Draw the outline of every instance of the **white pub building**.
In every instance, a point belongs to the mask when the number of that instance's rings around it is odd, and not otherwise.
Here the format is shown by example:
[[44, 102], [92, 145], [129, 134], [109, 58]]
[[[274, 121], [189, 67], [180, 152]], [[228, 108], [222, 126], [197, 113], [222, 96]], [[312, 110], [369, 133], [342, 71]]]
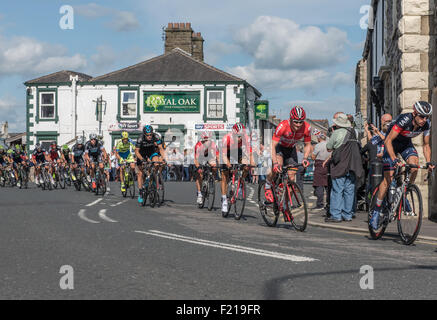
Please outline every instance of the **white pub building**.
[[[109, 150], [120, 137], [123, 130], [127, 130], [133, 140], [137, 138], [145, 124], [150, 124], [168, 140], [169, 132], [178, 132], [196, 139], [195, 134], [201, 130], [227, 131], [238, 121], [251, 128], [255, 127], [254, 105], [262, 94], [244, 80], [213, 67], [203, 62], [203, 39], [199, 33], [194, 33], [189, 23], [170, 23], [166, 29], [165, 54], [126, 68], [96, 77], [73, 71], [61, 71], [25, 82], [27, 99], [26, 143], [29, 150], [33, 150], [36, 143], [47, 144], [51, 141], [56, 141], [60, 145], [67, 143], [71, 145], [77, 137], [84, 135], [88, 139], [90, 133], [100, 134], [103, 138], [105, 148]], [[181, 140], [182, 145], [187, 141]]]

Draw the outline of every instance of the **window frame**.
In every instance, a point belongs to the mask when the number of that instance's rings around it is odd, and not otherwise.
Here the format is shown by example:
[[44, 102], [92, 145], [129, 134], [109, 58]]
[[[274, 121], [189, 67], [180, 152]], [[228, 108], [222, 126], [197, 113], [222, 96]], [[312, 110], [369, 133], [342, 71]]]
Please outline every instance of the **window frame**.
[[[226, 106], [226, 86], [210, 86], [212, 87], [205, 86], [204, 91], [204, 113], [203, 118], [204, 122], [211, 121], [220, 121], [225, 122], [227, 121]], [[222, 92], [222, 116], [220, 117], [209, 117], [209, 93], [211, 92]]]
[[[58, 112], [58, 99], [57, 88], [37, 88], [37, 102], [36, 123], [43, 122], [53, 122], [58, 123], [59, 119]], [[42, 117], [42, 94], [47, 94], [47, 93], [55, 95], [53, 100], [54, 104], [54, 117], [52, 118], [48, 118]]]
[[[124, 120], [129, 121], [139, 121], [140, 119], [140, 87], [127, 87], [119, 86], [118, 91], [118, 110], [117, 119], [119, 122]], [[132, 116], [124, 116], [123, 113], [123, 93], [125, 92], [135, 92], [136, 96], [136, 114]]]

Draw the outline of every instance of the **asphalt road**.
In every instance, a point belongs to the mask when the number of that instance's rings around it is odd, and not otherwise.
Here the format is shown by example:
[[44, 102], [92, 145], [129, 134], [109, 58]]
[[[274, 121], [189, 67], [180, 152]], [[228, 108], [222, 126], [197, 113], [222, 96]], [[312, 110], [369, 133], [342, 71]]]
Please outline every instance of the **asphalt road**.
[[[166, 202], [161, 208], [139, 207], [136, 200], [122, 198], [116, 184], [111, 184], [111, 191], [102, 198], [89, 193], [66, 190], [43, 191], [34, 187], [28, 190], [0, 188], [0, 299], [319, 299], [437, 299], [437, 252], [435, 246], [421, 243], [413, 246], [403, 246], [397, 239], [387, 238], [380, 241], [373, 241], [362, 235], [312, 227], [302, 234], [282, 224], [275, 228], [266, 227], [253, 201], [247, 203], [245, 215], [239, 222], [232, 217], [222, 218], [216, 197], [216, 209], [211, 212], [196, 208], [194, 183], [167, 183], [166, 188]], [[363, 277], [371, 274], [360, 274], [360, 268], [367, 265], [373, 268], [373, 289], [362, 289]], [[68, 284], [75, 289], [61, 289], [67, 275], [72, 277]], [[60, 273], [62, 266], [71, 266], [70, 273]], [[257, 193], [249, 191], [250, 200], [255, 200]]]

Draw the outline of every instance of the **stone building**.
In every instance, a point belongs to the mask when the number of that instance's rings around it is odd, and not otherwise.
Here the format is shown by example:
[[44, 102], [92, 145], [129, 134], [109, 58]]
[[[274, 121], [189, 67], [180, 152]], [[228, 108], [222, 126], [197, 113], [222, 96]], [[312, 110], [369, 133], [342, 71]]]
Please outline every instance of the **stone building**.
[[[373, 12], [370, 16], [363, 56], [367, 70], [367, 121], [379, 126], [381, 115], [385, 113], [390, 113], [395, 117], [402, 113], [411, 112], [413, 104], [418, 100], [433, 101], [432, 93], [437, 84], [435, 69], [437, 65], [436, 56], [436, 37], [437, 33], [435, 19], [436, 8], [434, 0], [371, 0]], [[429, 203], [429, 185], [423, 180], [426, 173], [421, 172], [416, 182], [420, 186], [425, 205], [424, 210], [425, 216], [431, 215]], [[422, 149], [422, 136], [412, 140], [420, 156], [420, 163], [425, 164]], [[361, 72], [362, 68], [357, 68], [357, 79]], [[437, 106], [437, 100], [433, 103]]]

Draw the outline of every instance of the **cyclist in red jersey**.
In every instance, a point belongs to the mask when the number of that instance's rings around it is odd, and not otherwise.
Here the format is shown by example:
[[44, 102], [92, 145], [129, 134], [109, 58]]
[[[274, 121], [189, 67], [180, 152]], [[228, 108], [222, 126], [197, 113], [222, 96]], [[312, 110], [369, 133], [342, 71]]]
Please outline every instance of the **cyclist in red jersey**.
[[[222, 212], [228, 212], [228, 205], [226, 196], [227, 192], [227, 186], [229, 179], [229, 169], [231, 168], [231, 164], [244, 164], [254, 166], [254, 162], [250, 140], [250, 138], [247, 134], [244, 125], [239, 122], [232, 127], [232, 132], [224, 136], [222, 140], [222, 148], [221, 152], [222, 160], [222, 169], [221, 167], [222, 175], [221, 185], [222, 197]], [[249, 172], [249, 167], [244, 167], [243, 178], [246, 178]]]
[[296, 147], [297, 142], [303, 140], [305, 144], [304, 151], [304, 157], [301, 165], [305, 168], [309, 166], [308, 158], [311, 152], [311, 125], [305, 121], [306, 118], [306, 114], [303, 108], [299, 106], [292, 107], [290, 114], [290, 119], [282, 121], [276, 129], [273, 136], [271, 152], [273, 167], [273, 171], [268, 174], [265, 188], [266, 188], [265, 194], [267, 201], [271, 203], [274, 201], [271, 186], [271, 182], [275, 177], [276, 173], [282, 172], [282, 165], [290, 165], [294, 167], [293, 170], [288, 171], [289, 179], [294, 181], [299, 163], [298, 163]]
[[61, 151], [60, 147], [57, 145], [56, 141], [53, 141], [50, 146], [50, 148], [48, 152], [49, 159], [51, 160], [51, 165], [49, 171], [52, 178], [54, 171], [54, 166], [56, 163], [60, 164], [61, 162], [61, 154], [60, 156]]
[[203, 174], [201, 169], [199, 169], [200, 165], [205, 165], [207, 162], [211, 165], [214, 176], [216, 175], [217, 170], [218, 156], [219, 154], [218, 149], [215, 143], [212, 139], [212, 132], [205, 131], [200, 133], [201, 139], [195, 146], [194, 152], [194, 163], [197, 169], [196, 181], [197, 193], [198, 191], [197, 200], [197, 204], [202, 204], [203, 198], [201, 191], [201, 187], [203, 180]]

